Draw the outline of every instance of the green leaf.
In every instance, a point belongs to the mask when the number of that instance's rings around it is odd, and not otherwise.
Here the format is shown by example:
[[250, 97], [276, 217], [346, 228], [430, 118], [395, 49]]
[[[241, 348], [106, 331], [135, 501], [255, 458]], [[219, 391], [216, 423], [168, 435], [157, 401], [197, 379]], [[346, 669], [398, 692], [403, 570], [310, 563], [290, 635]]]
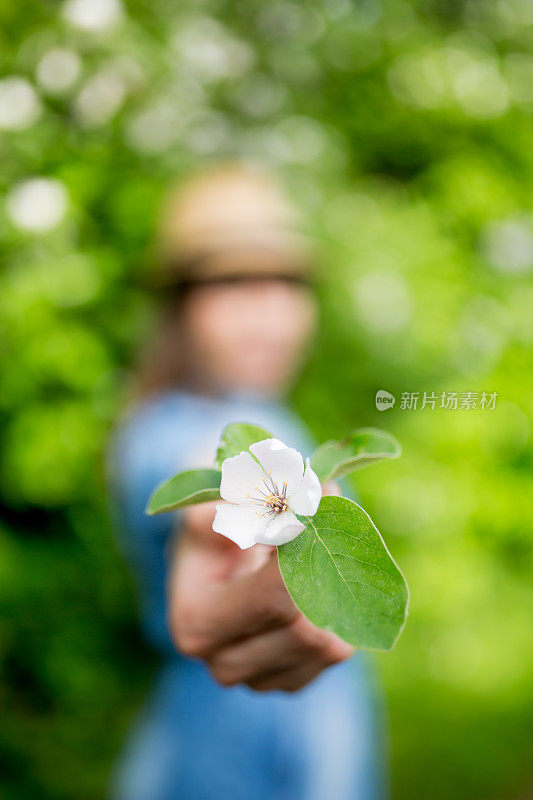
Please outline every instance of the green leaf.
[[197, 469], [182, 472], [163, 482], [156, 487], [150, 497], [145, 511], [150, 516], [178, 509], [187, 506], [221, 498], [219, 490], [221, 478], [221, 472], [217, 469]]
[[393, 435], [385, 431], [375, 428], [360, 428], [352, 432], [341, 442], [331, 440], [318, 447], [311, 459], [311, 466], [322, 482], [339, 478], [353, 471], [380, 460], [398, 458], [401, 454], [401, 445]]
[[249, 423], [238, 422], [227, 425], [222, 433], [220, 443], [217, 451], [216, 466], [221, 467], [223, 461], [227, 458], [237, 455], [242, 451], [248, 450], [249, 446], [254, 443], [266, 439], [273, 438], [273, 435], [262, 427]]
[[277, 548], [281, 573], [288, 590], [296, 604], [309, 620], [319, 627], [332, 631], [347, 642], [359, 648], [377, 650], [388, 650], [392, 648], [405, 622], [408, 603], [408, 590], [405, 580], [371, 519], [361, 507], [349, 499], [335, 496], [324, 496], [315, 517], [302, 517], [307, 524], [305, 530], [291, 542]]

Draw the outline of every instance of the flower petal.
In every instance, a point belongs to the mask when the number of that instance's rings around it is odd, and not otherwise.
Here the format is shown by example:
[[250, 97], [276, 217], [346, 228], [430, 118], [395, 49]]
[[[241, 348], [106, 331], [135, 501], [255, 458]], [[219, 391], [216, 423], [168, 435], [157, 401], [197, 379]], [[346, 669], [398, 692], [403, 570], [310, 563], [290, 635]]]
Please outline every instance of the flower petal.
[[220, 492], [222, 498], [233, 503], [249, 504], [252, 502], [250, 496], [257, 494], [254, 489], [264, 477], [264, 472], [252, 456], [246, 451], [242, 450], [240, 454], [226, 459], [222, 462]]
[[265, 530], [261, 533], [259, 539], [256, 534], [256, 543], [274, 545], [282, 545], [294, 539], [305, 529], [305, 525], [300, 522], [292, 512], [286, 511], [270, 517], [268, 525]]
[[304, 476], [300, 484], [295, 493], [288, 496], [288, 501], [290, 508], [298, 514], [307, 515], [315, 515], [322, 496], [322, 488], [318, 477], [311, 467], [309, 458], [307, 458]]
[[304, 471], [304, 465], [302, 455], [295, 449], [287, 446], [275, 437], [252, 444], [249, 449], [258, 459], [266, 472], [278, 486], [280, 492], [285, 481], [288, 486], [288, 492], [295, 491], [302, 479]]
[[217, 504], [216, 512], [212, 527], [214, 531], [223, 535], [235, 542], [242, 550], [253, 546], [263, 535], [268, 525], [267, 517], [261, 517], [258, 510], [249, 505], [241, 506], [230, 504]]

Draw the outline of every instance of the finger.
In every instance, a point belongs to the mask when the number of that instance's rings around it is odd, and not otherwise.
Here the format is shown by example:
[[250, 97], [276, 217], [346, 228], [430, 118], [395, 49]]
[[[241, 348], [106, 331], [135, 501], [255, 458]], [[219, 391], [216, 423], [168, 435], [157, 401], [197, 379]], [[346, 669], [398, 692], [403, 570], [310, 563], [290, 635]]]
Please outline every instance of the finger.
[[215, 533], [212, 528], [217, 502], [214, 501], [190, 506], [184, 510], [184, 526], [188, 534], [193, 536], [199, 542], [214, 547], [220, 547], [233, 549], [234, 543], [226, 537], [221, 536]]
[[300, 613], [288, 593], [280, 575], [275, 549], [271, 553], [266, 564], [252, 574], [225, 581], [210, 583], [205, 581], [205, 554], [193, 548], [189, 555], [181, 559], [174, 583], [173, 614], [175, 630], [181, 629], [181, 648], [189, 651], [189, 655], [205, 657], [227, 644], [264, 631], [288, 625]]
[[323, 484], [323, 496], [342, 496], [342, 490], [338, 483], [334, 481], [328, 481]]
[[249, 687], [259, 692], [263, 692], [277, 690], [288, 692], [294, 692], [301, 689], [317, 677], [325, 667], [319, 662], [312, 662], [282, 671], [272, 675], [257, 678], [246, 682]]
[[252, 677], [253, 673], [262, 674], [294, 666], [314, 658], [320, 658], [324, 665], [331, 665], [351, 656], [355, 649], [331, 633], [316, 627], [300, 613], [289, 625], [259, 634], [237, 642], [221, 649], [215, 654], [212, 664], [228, 677], [233, 677], [238, 674], [241, 680]]
[[184, 513], [184, 524], [183, 529], [184, 535], [193, 537], [196, 543], [206, 548], [219, 552], [224, 555], [241, 553], [239, 563], [247, 567], [245, 571], [249, 571], [249, 566], [259, 566], [264, 560], [264, 548], [272, 549], [272, 547], [257, 545], [242, 551], [237, 544], [227, 537], [215, 532], [212, 528], [218, 502], [204, 503], [188, 507]]
[[290, 625], [259, 634], [233, 644], [224, 647], [215, 653], [209, 662], [214, 678], [224, 685], [233, 685], [299, 665], [305, 659], [309, 661], [309, 657], [304, 648], [296, 643]]
[[232, 685], [276, 673], [282, 670], [296, 667], [314, 660], [319, 660], [324, 668], [353, 654], [353, 648], [329, 633], [314, 626], [300, 613], [294, 621], [287, 626], [254, 636], [223, 648], [214, 654], [209, 663], [215, 678], [224, 685]]

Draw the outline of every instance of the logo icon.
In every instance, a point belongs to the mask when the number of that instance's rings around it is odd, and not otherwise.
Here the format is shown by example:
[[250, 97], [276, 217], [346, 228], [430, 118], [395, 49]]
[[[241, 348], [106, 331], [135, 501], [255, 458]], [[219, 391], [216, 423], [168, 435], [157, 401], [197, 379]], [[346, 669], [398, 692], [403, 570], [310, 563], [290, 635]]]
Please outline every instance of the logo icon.
[[396, 400], [395, 396], [384, 390], [378, 390], [376, 393], [375, 400], [376, 408], [380, 411], [385, 411], [392, 408], [394, 405]]

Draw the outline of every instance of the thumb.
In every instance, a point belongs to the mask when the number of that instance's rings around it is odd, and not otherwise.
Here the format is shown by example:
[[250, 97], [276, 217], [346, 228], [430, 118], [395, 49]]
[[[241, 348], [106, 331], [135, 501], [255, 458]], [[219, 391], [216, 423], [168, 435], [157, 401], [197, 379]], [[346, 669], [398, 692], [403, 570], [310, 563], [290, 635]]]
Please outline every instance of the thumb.
[[331, 496], [342, 496], [342, 492], [341, 488], [337, 482], [333, 481], [327, 481], [322, 487], [324, 496], [328, 495]]
[[221, 554], [230, 553], [241, 550], [232, 540], [222, 535], [215, 532], [212, 527], [216, 511], [217, 501], [211, 501], [187, 507], [184, 513], [185, 528], [188, 534], [199, 544], [217, 551]]
[[207, 534], [213, 534], [212, 526], [216, 510], [217, 503], [214, 501], [189, 506], [184, 509], [184, 520], [187, 530], [191, 533], [203, 537]]

